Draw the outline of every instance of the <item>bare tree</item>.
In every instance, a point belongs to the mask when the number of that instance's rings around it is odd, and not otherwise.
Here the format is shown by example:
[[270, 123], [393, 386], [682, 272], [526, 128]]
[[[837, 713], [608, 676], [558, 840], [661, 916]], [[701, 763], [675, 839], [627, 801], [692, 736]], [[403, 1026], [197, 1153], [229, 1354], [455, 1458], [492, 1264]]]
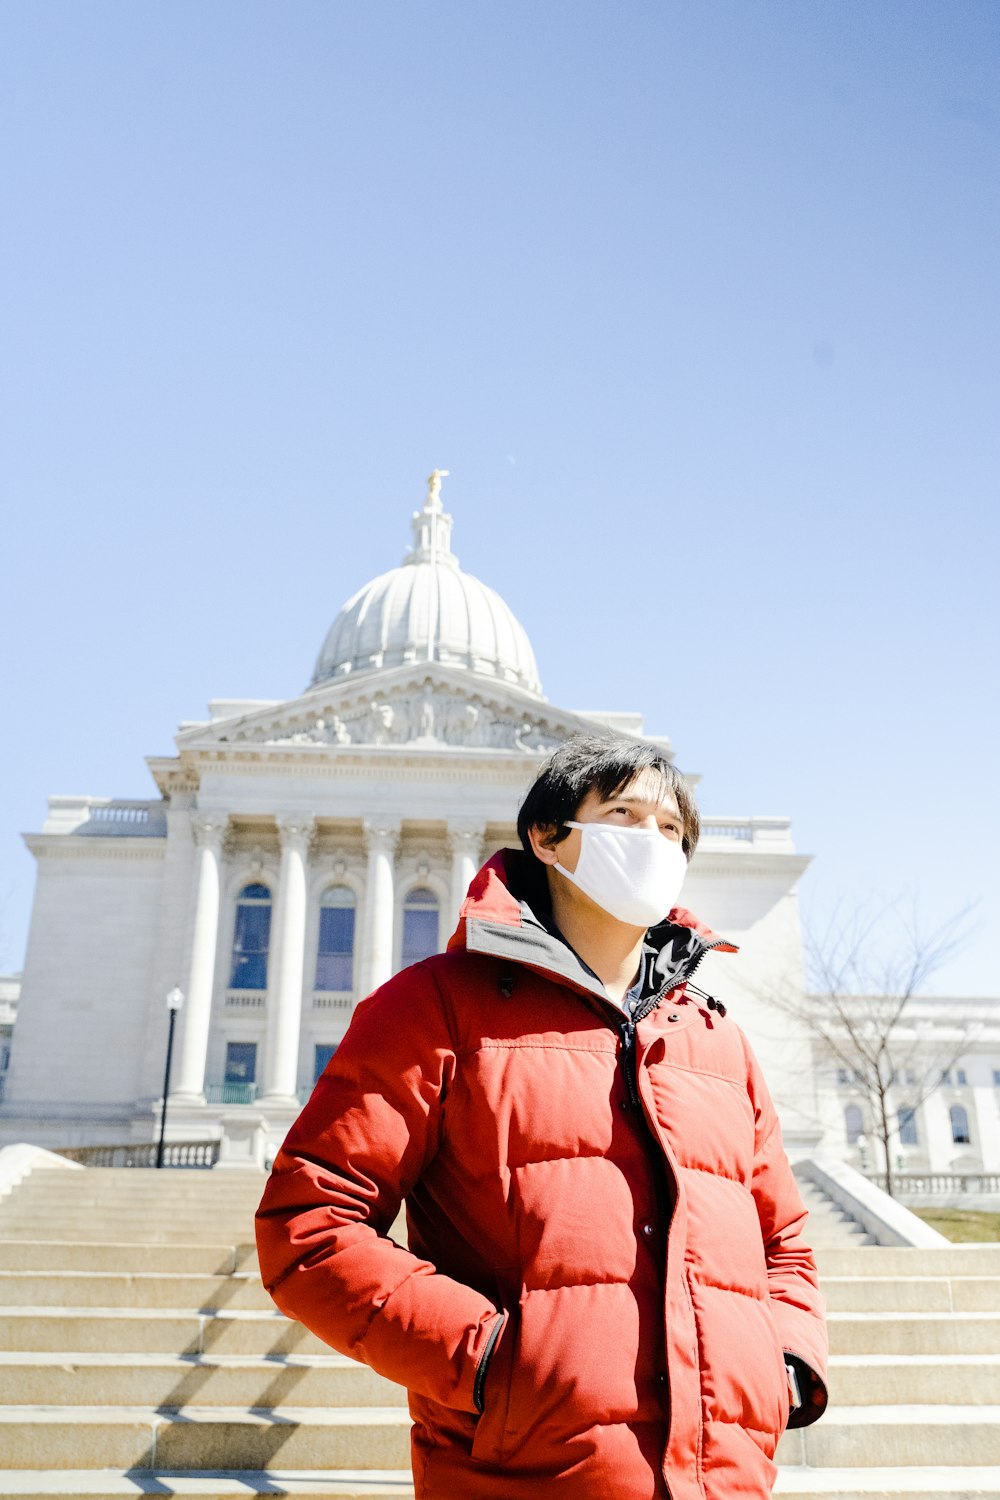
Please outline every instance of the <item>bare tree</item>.
[[777, 1006], [803, 1022], [828, 1055], [840, 1063], [860, 1095], [883, 1157], [885, 1191], [894, 1194], [892, 1143], [900, 1130], [900, 1116], [914, 1113], [968, 1048], [972, 1030], [966, 1022], [955, 1034], [928, 1049], [927, 1036], [917, 1033], [912, 1024], [913, 1003], [925, 985], [968, 941], [969, 908], [964, 909], [929, 933], [922, 931], [915, 912], [902, 918], [897, 902], [874, 909], [836, 910], [825, 932], [805, 934], [804, 951], [810, 994], [777, 996]]

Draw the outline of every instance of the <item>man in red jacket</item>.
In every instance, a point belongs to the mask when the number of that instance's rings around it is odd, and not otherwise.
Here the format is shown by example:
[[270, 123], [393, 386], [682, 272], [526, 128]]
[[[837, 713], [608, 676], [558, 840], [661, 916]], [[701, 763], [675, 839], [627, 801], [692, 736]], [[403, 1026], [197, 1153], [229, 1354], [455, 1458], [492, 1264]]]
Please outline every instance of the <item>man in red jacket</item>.
[[[735, 951], [675, 903], [698, 836], [698, 814], [683, 778], [653, 745], [617, 738], [580, 738], [556, 751], [525, 798], [517, 825], [523, 848], [496, 855], [474, 879], [447, 951], [401, 972], [358, 1007], [348, 1033], [277, 1157], [257, 1218], [264, 1281], [278, 1305], [333, 1346], [408, 1387], [413, 1422], [413, 1468], [417, 1500], [761, 1500], [772, 1493], [774, 1450], [783, 1427], [813, 1421], [825, 1409], [825, 1330], [813, 1256], [801, 1237], [806, 1215], [783, 1149], [776, 1114], [749, 1045], [720, 1005], [690, 983], [705, 950]], [[408, 1250], [386, 1237], [403, 1199], [407, 1210]]]

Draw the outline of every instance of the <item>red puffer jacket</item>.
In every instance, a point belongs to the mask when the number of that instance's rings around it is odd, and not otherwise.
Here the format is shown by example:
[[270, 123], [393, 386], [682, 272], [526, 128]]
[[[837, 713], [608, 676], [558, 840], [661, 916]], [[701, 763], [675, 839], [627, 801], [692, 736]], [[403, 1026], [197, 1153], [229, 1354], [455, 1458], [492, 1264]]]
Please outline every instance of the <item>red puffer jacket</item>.
[[[783, 1350], [794, 1356], [806, 1398], [794, 1422], [812, 1421], [824, 1408], [825, 1333], [813, 1257], [800, 1236], [806, 1215], [782, 1147], [775, 1111], [748, 1044], [735, 1025], [687, 994], [683, 982], [708, 946], [727, 947], [679, 910], [653, 933], [655, 977], [634, 1028], [597, 980], [508, 887], [529, 871], [523, 857], [505, 850], [476, 876], [448, 952], [402, 972], [359, 1006], [347, 1034], [276, 1160], [258, 1215], [258, 1244], [264, 1281], [278, 1305], [332, 1345], [408, 1388], [413, 1419], [413, 1464], [417, 1500], [730, 1500], [771, 1495], [774, 1447], [789, 1415]], [[409, 1251], [385, 1237], [405, 1197]]]

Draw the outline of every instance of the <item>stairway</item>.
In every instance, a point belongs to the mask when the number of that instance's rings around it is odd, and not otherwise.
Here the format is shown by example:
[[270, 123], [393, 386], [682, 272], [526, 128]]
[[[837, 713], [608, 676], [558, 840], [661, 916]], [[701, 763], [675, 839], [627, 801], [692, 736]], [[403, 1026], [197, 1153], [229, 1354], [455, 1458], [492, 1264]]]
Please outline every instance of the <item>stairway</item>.
[[[257, 1277], [251, 1221], [264, 1179], [252, 1172], [35, 1170], [0, 1207], [0, 1497], [201, 1496], [216, 1500], [258, 1494], [365, 1500], [413, 1497], [408, 1468], [408, 1418], [401, 1390], [332, 1351], [275, 1311]], [[864, 1248], [850, 1225], [817, 1194], [812, 1222], [831, 1314], [831, 1408], [818, 1425], [783, 1437], [777, 1496], [799, 1499], [960, 1500], [1000, 1495], [1000, 1246], [915, 1250]]]

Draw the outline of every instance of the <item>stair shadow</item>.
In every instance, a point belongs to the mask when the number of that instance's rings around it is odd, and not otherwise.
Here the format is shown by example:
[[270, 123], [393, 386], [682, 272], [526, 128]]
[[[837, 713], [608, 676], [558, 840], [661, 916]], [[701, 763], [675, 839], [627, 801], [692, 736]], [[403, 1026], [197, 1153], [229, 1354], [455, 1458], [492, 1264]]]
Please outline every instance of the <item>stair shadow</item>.
[[[236, 1474], [248, 1494], [287, 1496], [288, 1492], [280, 1476], [258, 1471], [212, 1469], [185, 1470], [185, 1478], [227, 1481], [231, 1484]], [[172, 1486], [165, 1484], [158, 1474], [172, 1474], [173, 1471], [132, 1469], [125, 1471], [124, 1477], [136, 1485], [136, 1494], [174, 1496], [176, 1492]], [[351, 1482], [355, 1489], [380, 1486], [383, 1490], [394, 1482], [378, 1475], [366, 1476], [353, 1477]], [[296, 1493], [303, 1492], [306, 1486], [327, 1487], [330, 1478], [322, 1475], [310, 1476], [296, 1473]], [[398, 1493], [402, 1500], [412, 1495], [412, 1484], [408, 1481], [399, 1481]]]
[[[184, 1407], [198, 1404], [197, 1397], [207, 1382], [220, 1367], [212, 1365], [204, 1365], [199, 1362], [190, 1366], [165, 1399], [155, 1407], [156, 1413], [175, 1419], [191, 1420], [181, 1416]], [[240, 1406], [246, 1410], [267, 1409], [275, 1405], [290, 1404], [289, 1398], [310, 1367], [288, 1366], [282, 1364], [251, 1403]], [[193, 1358], [185, 1354], [184, 1359]]]
[[128, 1480], [136, 1486], [136, 1492], [140, 1494], [171, 1496], [175, 1493], [173, 1489], [155, 1477], [155, 1471], [138, 1467], [134, 1467], [124, 1471], [123, 1477]]
[[[294, 1353], [300, 1345], [307, 1343], [313, 1337], [303, 1325], [280, 1315], [273, 1320], [277, 1330], [275, 1339], [264, 1353], [248, 1354], [245, 1357], [267, 1358]], [[223, 1321], [210, 1318], [205, 1323], [202, 1336], [202, 1352], [208, 1354], [222, 1344], [228, 1331]]]

